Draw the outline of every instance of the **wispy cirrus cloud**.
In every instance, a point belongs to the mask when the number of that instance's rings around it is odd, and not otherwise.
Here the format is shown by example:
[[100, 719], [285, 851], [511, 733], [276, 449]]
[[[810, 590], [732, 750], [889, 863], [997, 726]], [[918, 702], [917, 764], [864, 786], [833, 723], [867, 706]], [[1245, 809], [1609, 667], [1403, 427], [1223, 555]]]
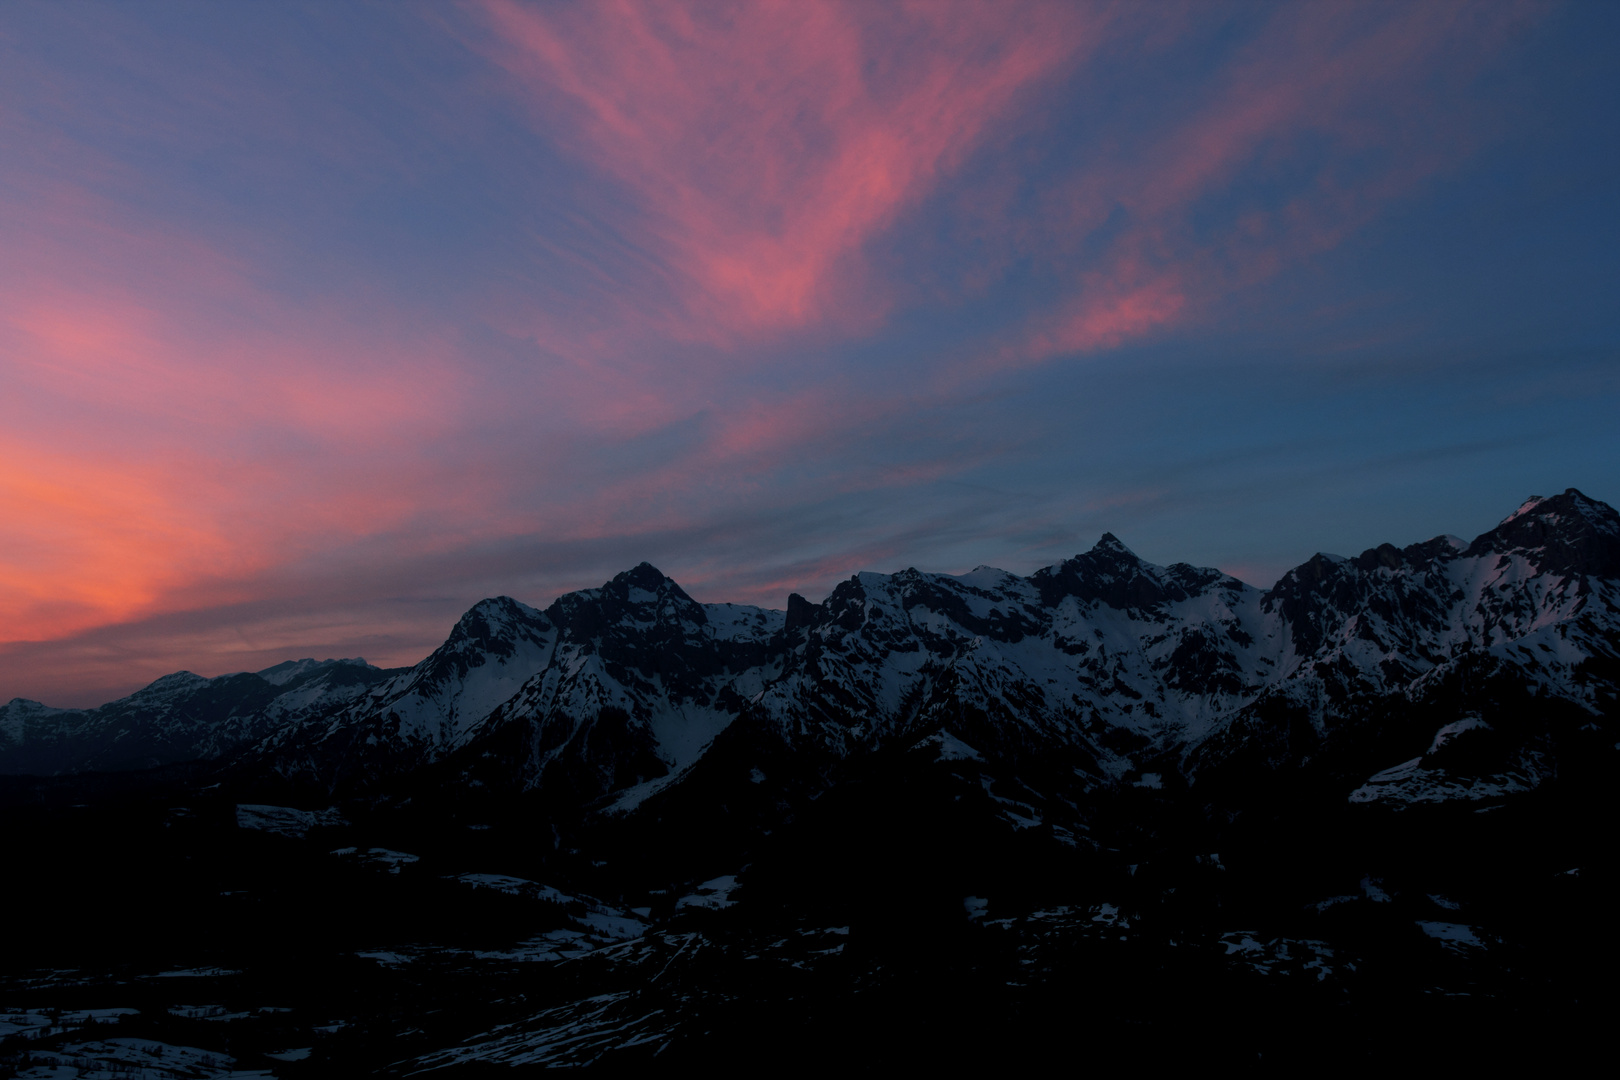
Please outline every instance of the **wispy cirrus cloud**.
[[862, 248], [935, 190], [1030, 89], [1060, 74], [1099, 42], [1108, 18], [1105, 10], [1043, 3], [1014, 9], [988, 4], [613, 4], [544, 7], [489, 0], [481, 5], [493, 34], [483, 47], [519, 81], [537, 125], [623, 190], [641, 212], [637, 240], [661, 270], [671, 305], [659, 330], [721, 343], [756, 340], [761, 333], [833, 326], [848, 331], [870, 326], [889, 306], [885, 284], [865, 263]]
[[[872, 334], [907, 304], [956, 305], [959, 292], [920, 294], [912, 279], [938, 277], [940, 246], [910, 242], [917, 227], [990, 242], [987, 258], [949, 250], [944, 275], [971, 298], [1020, 265], [1044, 272], [1046, 300], [1027, 306], [1022, 328], [999, 324], [966, 369], [945, 365], [947, 386], [986, 363], [989, 370], [1111, 348], [1206, 319], [1220, 300], [1338, 244], [1428, 179], [1456, 165], [1498, 126], [1463, 108], [1474, 82], [1537, 8], [1456, 4], [1253, 8], [1233, 34], [1230, 15], [1196, 5], [917, 5], [532, 5], [486, 0], [476, 46], [508, 72], [533, 126], [609, 185], [619, 243], [569, 255], [605, 285], [595, 334], [542, 317], [537, 334], [588, 363], [643, 348], [647, 336], [693, 340], [744, 354], [786, 334]], [[1161, 83], [1134, 100], [1114, 85], [1120, 51], [1163, 65]], [[1234, 40], [1212, 64], [1206, 39], [1225, 31]], [[1018, 176], [983, 172], [983, 160], [1000, 156]], [[1078, 104], [1085, 142], [1063, 137]]]
[[[1033, 316], [1026, 339], [988, 352], [993, 368], [1112, 348], [1129, 341], [1218, 318], [1212, 306], [1338, 245], [1431, 179], [1457, 167], [1507, 127], [1503, 120], [1466, 106], [1482, 74], [1544, 6], [1438, 4], [1283, 6], [1270, 10], [1242, 46], [1184, 88], [1185, 106], [1155, 124], [1126, 106], [1098, 149], [1078, 166], [1048, 178], [1035, 204], [1046, 229], [1007, 225], [1030, 257], [1067, 284], [1048, 309]], [[1195, 37], [1199, 20], [1190, 17], [1177, 27]]]

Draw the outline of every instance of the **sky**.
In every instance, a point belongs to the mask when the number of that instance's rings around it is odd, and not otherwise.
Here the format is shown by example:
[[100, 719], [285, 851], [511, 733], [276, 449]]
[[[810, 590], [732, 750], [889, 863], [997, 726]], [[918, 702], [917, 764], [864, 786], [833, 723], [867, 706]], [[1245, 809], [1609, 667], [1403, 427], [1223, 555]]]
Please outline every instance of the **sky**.
[[700, 599], [783, 607], [790, 590], [817, 600], [854, 571], [1034, 569], [1088, 549], [1108, 530], [1149, 561], [1215, 566], [1263, 588], [1311, 554], [1485, 531], [1529, 496], [1568, 488], [1620, 503], [1620, 13], [1616, 3], [719, 3], [110, 3], [0, 3], [0, 697], [94, 706], [180, 668], [211, 676], [310, 655], [416, 663], [480, 597], [505, 594], [538, 606], [648, 560]]

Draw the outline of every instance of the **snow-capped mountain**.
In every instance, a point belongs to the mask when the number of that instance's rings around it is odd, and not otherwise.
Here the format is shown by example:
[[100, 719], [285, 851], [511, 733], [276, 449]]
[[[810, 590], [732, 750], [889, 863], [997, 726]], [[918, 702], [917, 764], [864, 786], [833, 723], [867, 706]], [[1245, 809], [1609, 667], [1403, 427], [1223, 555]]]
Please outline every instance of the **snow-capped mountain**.
[[562, 596], [543, 613], [506, 597], [482, 601], [466, 613], [445, 643], [424, 661], [339, 711], [280, 729], [249, 752], [284, 778], [328, 788], [398, 775], [470, 746], [498, 762], [510, 781], [530, 789], [546, 779], [589, 798], [658, 777], [691, 763], [764, 685], [771, 639], [783, 627], [783, 613], [733, 604], [699, 605], [653, 566], [643, 564], [600, 587]]
[[340, 707], [303, 718], [300, 722], [279, 727], [249, 752], [249, 759], [294, 782], [329, 787], [403, 773], [438, 758], [513, 694], [550, 658], [556, 630], [539, 611], [506, 597], [481, 601], [462, 616], [443, 645], [414, 667], [398, 671]]
[[1345, 692], [1394, 690], [1472, 650], [1483, 650], [1499, 660], [1520, 664], [1551, 691], [1597, 707], [1599, 688], [1577, 674], [1591, 656], [1610, 654], [1620, 591], [1620, 521], [1612, 509], [1570, 490], [1560, 497], [1531, 499], [1496, 527], [1468, 544], [1450, 536], [1400, 549], [1386, 544], [1350, 560], [1321, 555], [1287, 574], [1266, 596], [1264, 610], [1285, 620], [1291, 641], [1286, 664], [1290, 674], [1308, 663]]
[[784, 613], [740, 605], [695, 603], [676, 583], [645, 562], [599, 588], [563, 596], [546, 611], [557, 632], [550, 660], [511, 698], [470, 732], [462, 744], [522, 781], [522, 786], [558, 788], [584, 799], [658, 780], [692, 764], [774, 676], [778, 659], [772, 647], [784, 628]]
[[1293, 570], [1264, 595], [1262, 613], [1286, 629], [1278, 679], [1189, 751], [1188, 768], [1193, 774], [1225, 760], [1248, 758], [1271, 767], [1304, 761], [1355, 740], [1373, 712], [1384, 716], [1382, 738], [1368, 753], [1444, 746], [1443, 729], [1467, 719], [1453, 743], [1498, 746], [1494, 763], [1474, 762], [1487, 791], [1508, 771], [1534, 778], [1554, 768], [1548, 739], [1563, 739], [1548, 723], [1593, 736], [1614, 723], [1620, 667], [1620, 514], [1572, 489], [1559, 496], [1530, 499], [1496, 527], [1468, 543], [1449, 536], [1399, 549], [1386, 544], [1350, 560], [1322, 554]]
[[[1529, 502], [1472, 544], [1444, 536], [1401, 549], [1385, 545], [1352, 558], [1319, 554], [1264, 591], [1215, 570], [1147, 564], [1110, 534], [1088, 552], [1023, 577], [986, 566], [959, 576], [918, 572], [856, 574], [818, 605], [791, 596], [786, 612], [692, 601], [674, 582], [646, 563], [595, 589], [568, 594], [541, 612], [503, 597], [475, 605], [434, 655], [342, 709], [278, 729], [249, 756], [331, 790], [454, 757], [463, 782], [535, 790], [578, 804], [609, 795], [624, 809], [679, 780], [739, 717], [744, 722], [722, 742], [831, 762], [942, 732], [996, 761], [1064, 760], [1094, 785], [1165, 767], [1196, 777], [1261, 751], [1272, 765], [1306, 761], [1379, 700], [1425, 701], [1468, 673], [1478, 683], [1492, 670], [1594, 716], [1612, 708], [1620, 590], [1620, 515], [1572, 490]], [[1408, 739], [1426, 746], [1449, 715]]]
[[392, 675], [359, 659], [303, 660], [285, 662], [256, 673], [237, 673], [207, 679], [185, 671], [162, 677], [128, 697], [88, 710], [56, 709], [18, 697], [0, 708], [0, 774], [43, 774], [144, 769], [181, 761], [217, 759], [276, 730], [310, 716], [326, 715], [364, 693], [376, 681]]
[[1178, 564], [1165, 569], [1142, 561], [1112, 535], [1105, 535], [1091, 551], [1023, 578], [985, 566], [960, 577], [906, 570], [894, 575], [860, 574], [837, 587], [784, 657], [784, 672], [755, 703], [789, 739], [811, 739], [838, 754], [944, 729], [998, 756], [1038, 754], [1059, 747], [1084, 748], [1107, 774], [1133, 767], [1122, 746], [1166, 748], [1199, 738], [1217, 718], [1261, 692], [1278, 663], [1278, 626], [1261, 613], [1261, 592], [1223, 573]]
[[[996, 762], [1060, 762], [1089, 785], [1131, 781], [1142, 772], [1170, 770], [1196, 780], [1260, 760], [1269, 768], [1320, 760], [1376, 711], [1388, 728], [1392, 709], [1416, 716], [1396, 741], [1419, 753], [1483, 685], [1512, 685], [1595, 718], [1613, 715], [1620, 650], [1620, 514], [1574, 490], [1532, 500], [1471, 543], [1447, 536], [1400, 548], [1385, 544], [1353, 558], [1318, 554], [1264, 591], [1216, 570], [1145, 563], [1110, 533], [1089, 551], [1024, 577], [985, 566], [958, 576], [917, 571], [855, 574], [818, 605], [793, 595], [785, 611], [695, 602], [673, 581], [645, 562], [598, 588], [564, 595], [542, 612], [504, 596], [475, 604], [438, 650], [411, 669], [388, 673], [302, 661], [209, 681], [182, 673], [92, 713], [64, 713], [17, 701], [0, 713], [13, 761], [54, 761], [42, 747], [96, 739], [90, 765], [214, 756], [254, 738], [238, 765], [332, 792], [362, 789], [446, 761], [463, 783], [543, 793], [578, 806], [609, 795], [624, 809], [681, 780], [719, 743], [748, 775], [781, 771], [748, 754], [834, 762], [942, 733]], [[1489, 702], [1466, 704], [1490, 728]]]

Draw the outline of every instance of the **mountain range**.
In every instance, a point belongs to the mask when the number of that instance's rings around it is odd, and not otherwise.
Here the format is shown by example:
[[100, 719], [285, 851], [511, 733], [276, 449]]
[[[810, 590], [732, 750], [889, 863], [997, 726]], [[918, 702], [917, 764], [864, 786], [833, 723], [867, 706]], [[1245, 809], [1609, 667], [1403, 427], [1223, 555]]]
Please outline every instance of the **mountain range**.
[[[1549, 498], [1533, 498], [1471, 543], [1448, 535], [1402, 548], [1386, 544], [1349, 559], [1320, 553], [1264, 591], [1214, 569], [1147, 564], [1109, 533], [1089, 551], [1022, 577], [986, 566], [958, 576], [915, 571], [855, 574], [818, 604], [790, 595], [785, 611], [696, 601], [648, 563], [538, 610], [504, 596], [477, 603], [430, 656], [410, 669], [380, 670], [360, 660], [298, 661], [208, 680], [182, 671], [96, 710], [58, 710], [17, 698], [0, 709], [0, 773], [131, 770], [199, 758], [338, 798], [450, 761], [464, 779], [566, 801], [629, 808], [691, 775], [717, 745], [748, 743], [777, 762], [784, 754], [833, 763], [941, 733], [998, 762], [1063, 761], [1081, 788], [1173, 775], [1193, 781], [1251, 759], [1293, 767], [1352, 744], [1373, 713], [1423, 714], [1423, 706], [1464, 686], [1501, 685], [1594, 718], [1613, 716], [1620, 658], [1620, 514], [1573, 489]], [[1475, 761], [1472, 794], [1533, 788], [1557, 766], [1547, 731], [1506, 732], [1476, 711], [1388, 734], [1387, 766], [1489, 740], [1497, 752]], [[1363, 790], [1360, 798], [1433, 799], [1465, 790], [1440, 767], [1420, 764]]]
[[1023, 577], [1000, 569], [854, 574], [818, 603], [790, 595], [783, 610], [699, 602], [648, 563], [538, 609], [504, 596], [475, 603], [433, 653], [409, 669], [313, 658], [209, 679], [181, 671], [100, 709], [62, 710], [17, 698], [0, 710], [0, 782], [21, 933], [0, 966], [0, 1072], [96, 1067], [174, 1076], [485, 1075], [504, 1067], [709, 1068], [718, 1053], [827, 1068], [1042, 1064], [1082, 1046], [1091, 1063], [1319, 1067], [1324, 1061], [1545, 1067], [1549, 1049], [1598, 1045], [1613, 1003], [1591, 976], [1620, 960], [1609, 924], [1620, 816], [1620, 513], [1574, 490], [1528, 500], [1486, 533], [1312, 558], [1263, 591], [1215, 569], [1145, 563], [1116, 538]]

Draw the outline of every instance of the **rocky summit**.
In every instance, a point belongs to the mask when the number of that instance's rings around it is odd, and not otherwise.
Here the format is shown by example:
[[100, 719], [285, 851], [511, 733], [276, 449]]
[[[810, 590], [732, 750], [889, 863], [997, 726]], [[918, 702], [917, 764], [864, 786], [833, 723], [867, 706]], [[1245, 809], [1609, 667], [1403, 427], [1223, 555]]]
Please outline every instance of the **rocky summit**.
[[[188, 1039], [275, 1075], [485, 1074], [552, 1065], [651, 1068], [743, 1051], [834, 1065], [857, 1053], [876, 1068], [921, 1060], [1003, 1062], [1065, 1052], [1099, 1061], [1318, 1062], [1322, 1052], [1374, 1061], [1428, 1030], [1476, 1035], [1555, 1030], [1572, 1048], [1601, 1021], [1582, 971], [1614, 959], [1601, 900], [1613, 882], [1614, 779], [1620, 756], [1620, 513], [1573, 489], [1527, 501], [1486, 534], [1314, 557], [1263, 590], [1214, 569], [1145, 563], [1116, 537], [1035, 573], [857, 573], [816, 604], [794, 594], [782, 610], [698, 602], [648, 563], [538, 609], [503, 596], [474, 604], [435, 652], [408, 670], [315, 659], [209, 679], [182, 672], [96, 710], [59, 710], [18, 698], [0, 710], [0, 775], [38, 935], [7, 963], [0, 1063], [53, 1052], [130, 1068], [139, 1039]], [[121, 994], [120, 1044], [63, 1020]], [[74, 931], [113, 879], [124, 931]], [[1493, 1044], [1510, 1057], [1531, 1041], [1458, 1039], [1415, 1052], [1443, 1063]], [[208, 1004], [188, 1018], [167, 986]]]

